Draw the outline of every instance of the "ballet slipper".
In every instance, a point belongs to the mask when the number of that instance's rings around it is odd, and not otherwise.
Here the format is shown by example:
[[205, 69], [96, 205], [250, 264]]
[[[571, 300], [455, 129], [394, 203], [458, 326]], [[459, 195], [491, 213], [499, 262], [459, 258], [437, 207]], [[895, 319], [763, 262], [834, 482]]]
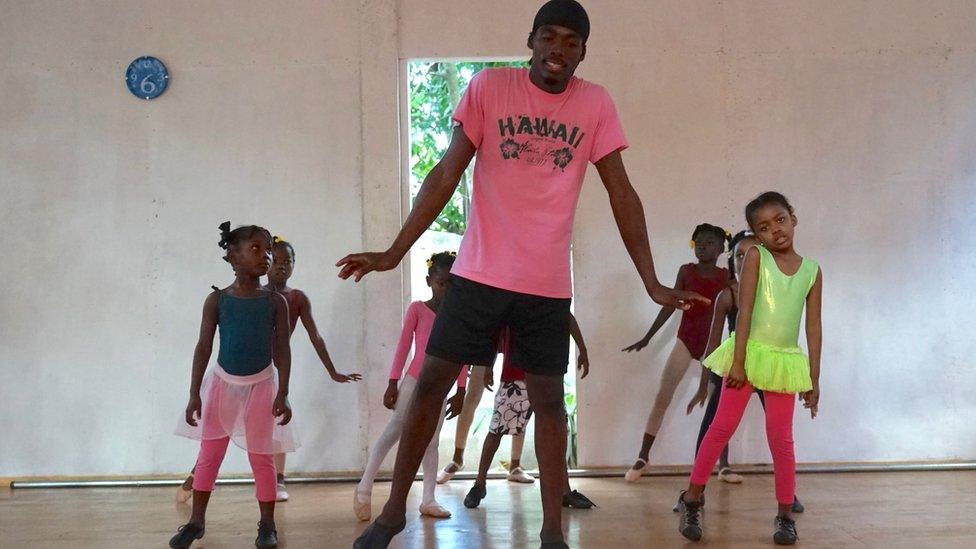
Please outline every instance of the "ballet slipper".
[[536, 479], [532, 476], [524, 471], [521, 467], [516, 467], [509, 472], [507, 476], [507, 480], [511, 482], [526, 484], [530, 484], [534, 483]]
[[723, 482], [731, 484], [741, 484], [744, 479], [740, 474], [734, 473], [730, 468], [726, 467], [719, 470], [718, 475], [718, 479]]
[[[460, 471], [463, 465], [458, 463], [452, 460], [444, 469], [437, 473], [436, 484], [444, 484], [451, 480], [455, 475], [459, 471]], [[448, 470], [453, 466], [454, 470], [452, 471]]]
[[182, 504], [187, 502], [192, 497], [193, 493], [192, 486], [192, 481], [193, 477], [192, 475], [187, 479], [190, 483], [192, 487], [188, 490], [184, 489], [186, 481], [178, 486], [176, 497], [176, 502]]
[[453, 515], [450, 511], [435, 501], [421, 504], [419, 508], [420, 515], [427, 516], [434, 518], [449, 518]]
[[639, 469], [631, 468], [626, 472], [624, 477], [626, 481], [631, 483], [636, 482], [640, 479], [647, 467], [648, 464], [646, 459], [639, 458], [635, 463], [635, 465], [638, 463], [644, 463]]
[[353, 510], [356, 516], [360, 521], [369, 521], [371, 518], [371, 493], [364, 493], [359, 491], [358, 486], [354, 492]]

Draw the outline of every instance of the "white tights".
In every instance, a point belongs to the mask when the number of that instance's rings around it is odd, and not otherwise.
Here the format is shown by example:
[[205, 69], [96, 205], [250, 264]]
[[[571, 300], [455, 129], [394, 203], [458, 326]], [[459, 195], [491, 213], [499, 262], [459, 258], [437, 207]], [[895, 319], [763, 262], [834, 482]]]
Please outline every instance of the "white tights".
[[[362, 493], [371, 493], [375, 478], [382, 463], [389, 452], [400, 440], [406, 415], [417, 381], [411, 375], [405, 375], [401, 382], [393, 416], [381, 435], [373, 446], [362, 478], [358, 486], [358, 491]], [[434, 501], [434, 494], [438, 464], [438, 448], [439, 434], [445, 417], [442, 412], [432, 439], [424, 455], [422, 463], [423, 471], [423, 495], [422, 504], [427, 504]]]

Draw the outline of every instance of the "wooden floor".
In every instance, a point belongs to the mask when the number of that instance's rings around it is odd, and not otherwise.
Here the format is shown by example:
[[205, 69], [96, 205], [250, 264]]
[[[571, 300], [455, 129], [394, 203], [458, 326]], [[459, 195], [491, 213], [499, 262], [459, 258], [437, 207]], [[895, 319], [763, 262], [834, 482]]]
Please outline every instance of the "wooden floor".
[[[976, 472], [888, 473], [807, 474], [799, 476], [798, 493], [808, 511], [796, 518], [802, 547], [976, 548]], [[164, 547], [176, 527], [187, 519], [190, 507], [174, 503], [175, 488], [0, 490], [0, 548]], [[601, 506], [589, 511], [570, 510], [564, 516], [571, 548], [612, 548], [689, 547], [678, 533], [671, 505], [684, 481], [682, 477], [645, 477], [639, 484], [628, 484], [619, 478], [573, 479], [573, 485]], [[411, 512], [406, 531], [393, 542], [392, 548], [480, 548], [538, 547], [537, 535], [541, 522], [538, 485], [522, 486], [498, 480], [489, 482], [489, 494], [478, 510], [466, 510], [461, 503], [471, 481], [456, 481], [438, 490], [438, 500], [454, 512], [452, 520], [421, 519]], [[310, 484], [290, 486], [291, 501], [278, 505], [277, 522], [282, 548], [347, 547], [366, 525], [355, 520], [351, 508], [353, 484]], [[771, 547], [773, 477], [769, 475], [749, 475], [742, 486], [710, 484], [704, 517], [705, 539], [700, 545], [710, 547]], [[211, 501], [206, 537], [193, 547], [210, 549], [251, 547], [256, 533], [257, 511], [251, 486], [219, 486]], [[385, 499], [390, 484], [378, 482], [374, 495], [374, 513]], [[419, 484], [414, 489], [409, 509], [416, 509]]]

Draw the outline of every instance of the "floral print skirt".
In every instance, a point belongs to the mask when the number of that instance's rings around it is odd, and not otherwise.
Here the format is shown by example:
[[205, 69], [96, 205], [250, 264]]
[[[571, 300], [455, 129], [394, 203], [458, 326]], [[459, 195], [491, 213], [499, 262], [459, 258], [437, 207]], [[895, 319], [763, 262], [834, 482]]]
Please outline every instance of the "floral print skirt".
[[489, 429], [491, 433], [499, 435], [518, 435], [524, 433], [527, 424], [532, 414], [527, 392], [525, 381], [503, 381], [495, 396], [494, 405], [494, 410]]

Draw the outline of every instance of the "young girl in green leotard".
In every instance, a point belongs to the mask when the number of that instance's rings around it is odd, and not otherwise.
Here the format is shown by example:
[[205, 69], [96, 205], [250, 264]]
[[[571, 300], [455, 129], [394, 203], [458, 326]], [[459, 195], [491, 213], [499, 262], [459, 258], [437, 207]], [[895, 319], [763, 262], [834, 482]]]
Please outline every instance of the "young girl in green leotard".
[[[754, 388], [762, 390], [765, 397], [766, 432], [773, 460], [778, 513], [775, 519], [774, 543], [794, 544], [798, 536], [790, 513], [795, 494], [795, 462], [792, 433], [795, 394], [799, 394], [813, 417], [818, 413], [820, 357], [822, 341], [821, 318], [822, 276], [817, 262], [800, 256], [793, 248], [793, 237], [797, 219], [787, 199], [777, 192], [766, 192], [750, 202], [745, 209], [746, 220], [761, 244], [747, 251], [741, 275], [736, 333], [703, 361], [704, 365], [725, 378], [717, 413], [700, 447], [691, 476], [689, 487], [679, 498], [681, 514], [679, 530], [685, 538], [696, 541], [702, 537], [701, 517], [702, 495], [707, 481], [720, 453], [737, 428]], [[809, 360], [798, 346], [799, 328], [805, 307], [806, 311], [806, 332]]]

